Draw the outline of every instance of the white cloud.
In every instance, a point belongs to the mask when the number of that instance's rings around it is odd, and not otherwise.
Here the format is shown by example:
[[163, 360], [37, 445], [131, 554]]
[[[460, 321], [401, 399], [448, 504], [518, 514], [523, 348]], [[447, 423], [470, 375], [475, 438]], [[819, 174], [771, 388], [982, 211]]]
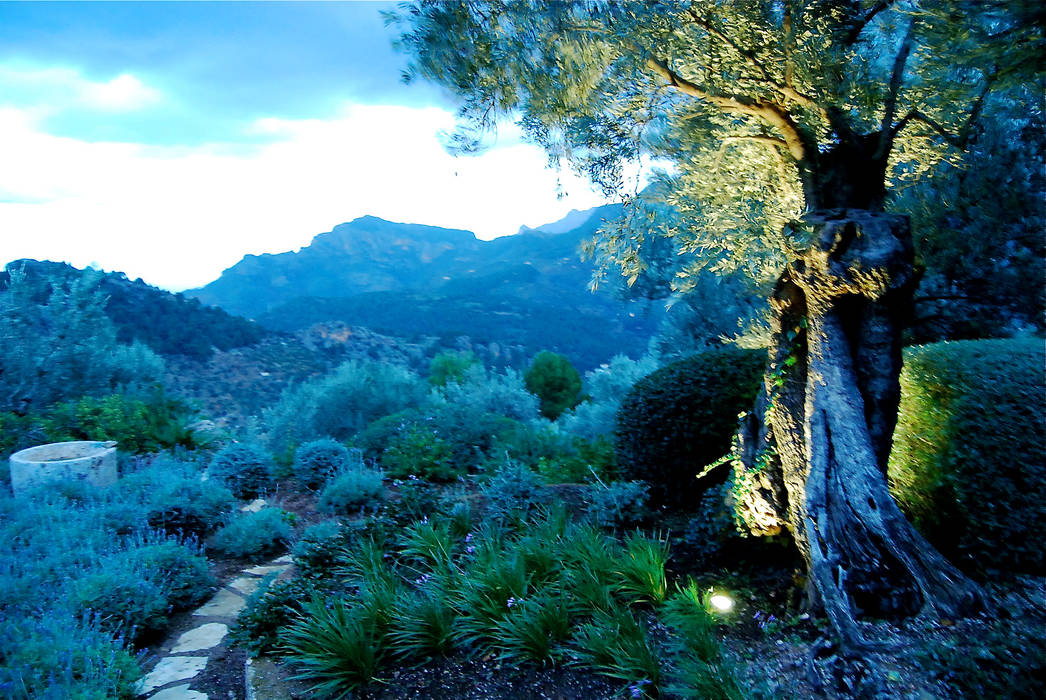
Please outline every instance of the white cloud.
[[146, 85], [135, 76], [124, 73], [104, 83], [85, 82], [80, 88], [80, 94], [86, 104], [108, 111], [126, 111], [135, 110], [159, 101], [161, 97], [160, 92]]
[[77, 108], [108, 112], [126, 112], [138, 110], [160, 102], [163, 96], [159, 90], [146, 84], [139, 78], [128, 73], [123, 73], [105, 81], [90, 80], [75, 69], [63, 67], [36, 67], [0, 64], [0, 104], [29, 110], [36, 114], [53, 114], [64, 110]]
[[[205, 284], [246, 253], [283, 252], [307, 244], [312, 236], [366, 213], [396, 221], [469, 229], [484, 239], [515, 232], [521, 224], [535, 226], [561, 218], [567, 211], [603, 204], [604, 198], [572, 174], [547, 171], [543, 151], [517, 142], [510, 128], [508, 144], [482, 156], [454, 159], [441, 148], [436, 134], [453, 126], [453, 114], [434, 108], [346, 105], [337, 118], [325, 121], [262, 119], [251, 127], [276, 139], [249, 152], [230, 152], [219, 145], [189, 149], [106, 142], [91, 143], [45, 134], [32, 111], [0, 109], [0, 150], [6, 157], [0, 172], [0, 263], [24, 256], [65, 260], [81, 267], [95, 260], [106, 270], [121, 270], [154, 284], [177, 289]], [[566, 196], [557, 200], [557, 177]]]

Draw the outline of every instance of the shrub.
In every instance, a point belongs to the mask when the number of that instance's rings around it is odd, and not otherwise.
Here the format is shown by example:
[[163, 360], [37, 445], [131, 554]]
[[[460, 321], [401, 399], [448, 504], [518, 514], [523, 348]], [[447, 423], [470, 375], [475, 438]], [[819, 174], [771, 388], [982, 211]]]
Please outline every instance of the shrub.
[[268, 445], [275, 453], [281, 453], [297, 445], [326, 436], [339, 440], [347, 440], [377, 419], [420, 404], [426, 396], [428, 388], [412, 371], [400, 366], [382, 362], [353, 360], [342, 364], [329, 374], [285, 391], [276, 405], [263, 412], [262, 422], [266, 430]]
[[347, 543], [346, 534], [336, 520], [326, 520], [306, 528], [292, 549], [292, 554], [300, 575], [308, 577], [322, 577], [328, 574], [337, 561]]
[[72, 593], [73, 604], [79, 614], [96, 615], [103, 627], [115, 635], [134, 643], [150, 640], [167, 628], [169, 607], [167, 597], [161, 585], [152, 580], [148, 573], [139, 569], [123, 566], [121, 562], [113, 561], [102, 570], [83, 577], [75, 583]]
[[193, 448], [197, 445], [193, 432], [188, 426], [191, 414], [186, 406], [178, 401], [167, 398], [158, 389], [146, 400], [135, 399], [121, 394], [114, 394], [103, 398], [83, 397], [77, 401], [57, 404], [48, 411], [40, 423], [51, 441], [90, 440], [101, 441], [112, 440], [118, 442], [121, 452], [139, 454], [177, 447]]
[[695, 514], [689, 521], [683, 534], [683, 540], [691, 556], [698, 562], [706, 563], [717, 557], [726, 550], [740, 549], [741, 538], [735, 525], [733, 512], [726, 499], [730, 491], [730, 481], [720, 486], [711, 488], [702, 496]]
[[647, 481], [653, 503], [680, 506], [694, 503], [707, 486], [696, 479], [697, 472], [729, 451], [732, 435], [737, 431], [737, 414], [751, 408], [758, 389], [765, 359], [765, 352], [725, 346], [671, 364], [637, 382], [623, 401], [619, 412], [615, 439], [618, 467], [624, 479]]
[[196, 548], [171, 540], [146, 545], [131, 551], [126, 559], [131, 568], [146, 573], [149, 579], [160, 586], [172, 611], [184, 610], [203, 602], [215, 589], [216, 581], [210, 573], [206, 558]]
[[478, 359], [472, 351], [444, 351], [434, 356], [430, 363], [428, 380], [433, 386], [442, 387], [451, 382], [459, 382], [464, 379], [467, 370], [474, 365], [480, 364]]
[[488, 516], [495, 519], [519, 519], [525, 517], [547, 501], [547, 491], [538, 475], [521, 463], [510, 460], [480, 489], [486, 500]]
[[229, 510], [236, 502], [231, 491], [219, 483], [212, 481], [201, 482], [198, 478], [172, 475], [155, 485], [156, 489], [149, 500], [150, 505], [147, 517], [149, 525], [175, 535], [195, 537], [201, 539], [218, 527]]
[[635, 362], [623, 355], [617, 355], [607, 364], [584, 374], [584, 388], [587, 399], [572, 409], [564, 412], [556, 421], [565, 431], [589, 440], [612, 436], [616, 425], [616, 416], [623, 398], [637, 381], [657, 369], [657, 362], [649, 356]]
[[973, 573], [999, 567], [1040, 574], [1046, 571], [1046, 558], [1040, 537], [1046, 526], [1046, 512], [1041, 503], [1046, 490], [1046, 438], [1041, 421], [1044, 391], [1044, 341], [1033, 338], [940, 343], [907, 349], [901, 379], [902, 396], [889, 466], [891, 489], [900, 506], [929, 540], [956, 564]]
[[463, 381], [450, 383], [442, 389], [442, 396], [446, 403], [468, 411], [470, 415], [491, 414], [520, 421], [529, 421], [538, 417], [538, 400], [527, 388], [520, 374], [508, 368], [503, 373], [488, 372], [481, 366], [475, 365], [466, 370]]
[[437, 430], [427, 424], [409, 423], [401, 426], [386, 446], [379, 459], [382, 466], [392, 478], [403, 478], [413, 475], [433, 481], [450, 481], [465, 472], [454, 464], [451, 445], [439, 435]]
[[377, 507], [384, 498], [385, 494], [381, 473], [369, 469], [349, 469], [335, 476], [321, 493], [317, 506], [320, 511], [339, 514], [347, 514], [354, 510]]
[[138, 658], [130, 647], [100, 625], [97, 618], [43, 614], [21, 620], [0, 618], [0, 692], [7, 698], [22, 698], [94, 700], [132, 700], [136, 697], [135, 682], [142, 674], [138, 664]]
[[254, 655], [277, 652], [278, 648], [280, 630], [291, 622], [294, 613], [300, 613], [302, 604], [310, 599], [312, 595], [322, 591], [317, 587], [321, 584], [315, 579], [299, 577], [280, 581], [267, 580], [248, 598], [245, 608], [238, 614], [236, 626], [231, 630], [230, 635], [232, 641]]
[[629, 482], [615, 481], [605, 485], [601, 484], [590, 487], [587, 498], [589, 515], [602, 527], [619, 528], [635, 526], [646, 518], [648, 513], [646, 506], [648, 498], [646, 485], [642, 482]]
[[558, 418], [563, 412], [576, 406], [581, 400], [582, 383], [580, 374], [565, 356], [542, 350], [536, 357], [524, 376], [526, 388], [540, 400], [540, 410], [542, 415], [551, 420]]
[[269, 555], [281, 550], [292, 538], [291, 514], [275, 507], [267, 507], [255, 512], [239, 513], [213, 535], [208, 548], [229, 557], [253, 557], [257, 555]]
[[348, 468], [351, 462], [349, 450], [338, 441], [328, 438], [306, 442], [295, 451], [293, 467], [293, 473], [306, 487], [313, 488], [324, 483], [335, 474]]
[[273, 484], [272, 473], [274, 467], [272, 458], [264, 449], [254, 443], [231, 443], [218, 451], [213, 457], [208, 470], [210, 476], [217, 479], [226, 485], [237, 498], [246, 499], [256, 497]]

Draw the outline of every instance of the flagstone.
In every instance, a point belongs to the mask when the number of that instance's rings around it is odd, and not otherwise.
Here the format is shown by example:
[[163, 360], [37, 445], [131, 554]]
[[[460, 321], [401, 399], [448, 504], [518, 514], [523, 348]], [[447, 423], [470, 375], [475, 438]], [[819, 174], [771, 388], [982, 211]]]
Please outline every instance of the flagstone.
[[193, 616], [214, 616], [235, 617], [245, 606], [246, 602], [244, 598], [232, 592], [225, 590], [220, 590], [211, 600], [193, 612]]
[[228, 632], [228, 626], [221, 623], [214, 622], [204, 624], [186, 632], [180, 636], [175, 646], [170, 653], [175, 654], [196, 651], [213, 648], [219, 644]]
[[205, 667], [207, 662], [207, 657], [187, 656], [171, 656], [161, 659], [153, 669], [139, 681], [137, 689], [139, 694], [146, 694], [155, 689], [173, 682], [192, 678], [199, 674]]
[[193, 690], [190, 690], [189, 684], [184, 684], [162, 690], [151, 696], [149, 700], [209, 700], [209, 696], [205, 693]]

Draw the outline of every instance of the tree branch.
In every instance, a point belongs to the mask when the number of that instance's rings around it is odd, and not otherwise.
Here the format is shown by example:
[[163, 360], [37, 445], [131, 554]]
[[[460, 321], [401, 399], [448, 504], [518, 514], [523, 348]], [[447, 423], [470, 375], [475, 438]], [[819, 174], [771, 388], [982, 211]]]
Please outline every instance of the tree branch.
[[975, 100], [966, 121], [957, 133], [951, 133], [941, 124], [929, 116], [917, 109], [910, 110], [891, 130], [891, 140], [912, 121], [918, 121], [928, 126], [948, 143], [959, 149], [965, 149], [972, 134], [972, 128], [983, 110], [984, 101], [996, 81], [998, 75], [994, 72], [985, 77], [984, 84], [981, 91]]
[[789, 153], [797, 161], [803, 161], [807, 155], [807, 147], [798, 127], [784, 108], [777, 104], [756, 99], [743, 95], [716, 95], [681, 76], [671, 69], [668, 64], [656, 58], [647, 58], [647, 66], [680, 92], [707, 102], [727, 112], [759, 117], [779, 130]]
[[882, 158], [889, 152], [895, 133], [890, 128], [893, 124], [898, 98], [903, 80], [903, 75], [907, 60], [911, 52], [913, 32], [915, 24], [914, 17], [909, 24], [902, 42], [894, 61], [888, 94], [885, 101], [883, 118], [881, 124], [879, 143], [875, 154], [876, 158]]
[[881, 12], [889, 8], [896, 3], [897, 0], [881, 0], [862, 18], [851, 29], [848, 33], [844, 41], [845, 45], [850, 46], [856, 42], [867, 25]]
[[744, 49], [728, 36], [716, 28], [707, 20], [699, 15], [691, 8], [688, 13], [696, 24], [734, 51], [738, 55], [744, 59], [746, 63], [756, 70], [761, 78], [761, 82], [767, 85], [782, 96], [804, 106], [816, 110], [827, 122], [827, 115], [822, 107], [812, 98], [794, 89], [790, 84], [791, 80], [790, 72], [786, 67], [786, 80], [783, 84], [775, 80], [763, 64], [758, 60], [753, 52]]

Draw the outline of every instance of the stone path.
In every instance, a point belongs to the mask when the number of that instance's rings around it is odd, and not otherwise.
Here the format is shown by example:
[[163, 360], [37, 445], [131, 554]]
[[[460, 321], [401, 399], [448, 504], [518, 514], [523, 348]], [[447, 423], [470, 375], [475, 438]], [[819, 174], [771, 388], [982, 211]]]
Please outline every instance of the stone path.
[[213, 598], [191, 614], [200, 621], [199, 625], [168, 641], [164, 646], [168, 650], [151, 671], [140, 680], [137, 687], [138, 696], [147, 696], [151, 700], [210, 700], [207, 694], [191, 689], [191, 683], [206, 667], [210, 652], [219, 647], [246, 603], [246, 597], [256, 590], [264, 577], [274, 573], [278, 574], [290, 568], [292, 560], [290, 555], [284, 555], [267, 564], [248, 568], [216, 593]]

